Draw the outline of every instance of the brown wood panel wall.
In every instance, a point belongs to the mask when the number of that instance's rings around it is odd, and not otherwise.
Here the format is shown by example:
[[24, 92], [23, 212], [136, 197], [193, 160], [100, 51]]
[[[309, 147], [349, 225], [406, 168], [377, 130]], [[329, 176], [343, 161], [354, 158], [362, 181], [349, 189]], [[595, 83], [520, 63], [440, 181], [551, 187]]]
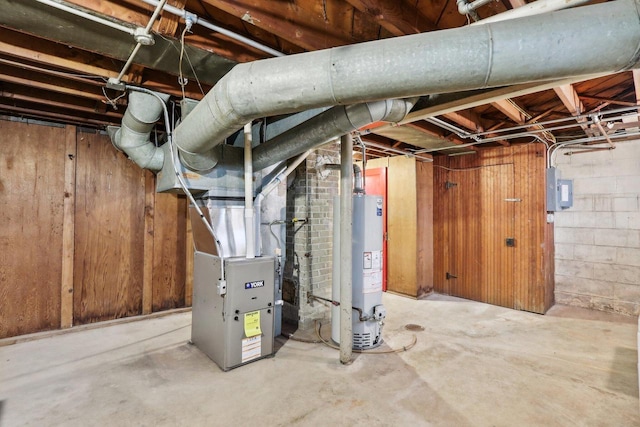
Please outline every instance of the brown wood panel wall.
[[[435, 252], [434, 283], [436, 291], [503, 306], [540, 313], [544, 313], [553, 304], [553, 250], [551, 229], [546, 223], [544, 184], [545, 152], [541, 145], [532, 144], [481, 151], [476, 155], [460, 157], [438, 157], [435, 162], [434, 187], [434, 248]], [[515, 247], [507, 247], [505, 238], [515, 238]], [[446, 278], [447, 272], [456, 277]]]
[[416, 176], [415, 159], [402, 156], [389, 158], [389, 171], [387, 177], [388, 205], [387, 227], [388, 233], [388, 283], [387, 290], [408, 295], [415, 295], [417, 282], [416, 259], [417, 238], [416, 229], [417, 218], [416, 199]]
[[[187, 244], [186, 223], [187, 207], [186, 198], [170, 194], [156, 194], [154, 175], [141, 170], [113, 148], [106, 135], [87, 132], [76, 132], [76, 128], [22, 123], [0, 120], [0, 130], [4, 137], [0, 145], [0, 251], [0, 338], [143, 313], [143, 305], [154, 311], [183, 306], [190, 301], [189, 289], [184, 288], [190, 277], [186, 272]], [[149, 287], [146, 297], [142, 290]]]
[[28, 333], [33, 331], [54, 329], [60, 327], [60, 284], [62, 273], [62, 249], [65, 160], [65, 128], [44, 126], [0, 120], [0, 200], [0, 338]]
[[145, 183], [144, 172], [105, 141], [102, 135], [85, 133], [79, 135], [77, 150], [75, 232], [74, 324], [81, 324], [142, 314], [142, 287], [144, 264], [143, 256]]
[[430, 163], [416, 161], [415, 165], [416, 169], [416, 195], [417, 223], [416, 238], [417, 242], [416, 255], [417, 280], [415, 293], [413, 296], [418, 297], [425, 295], [433, 291], [433, 271], [434, 267], [433, 252], [434, 247], [433, 224], [433, 165]]
[[185, 306], [185, 292], [186, 262], [176, 263], [178, 259], [186, 261], [187, 241], [185, 230], [187, 226], [187, 197], [179, 197], [173, 194], [156, 194], [155, 202], [154, 233], [153, 282], [152, 311], [158, 311]]

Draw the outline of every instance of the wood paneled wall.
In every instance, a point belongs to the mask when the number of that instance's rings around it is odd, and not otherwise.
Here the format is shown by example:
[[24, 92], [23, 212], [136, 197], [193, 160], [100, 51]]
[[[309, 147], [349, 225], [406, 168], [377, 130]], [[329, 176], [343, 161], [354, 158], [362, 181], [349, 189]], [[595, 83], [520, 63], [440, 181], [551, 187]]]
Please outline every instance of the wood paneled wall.
[[[436, 157], [434, 164], [434, 246], [435, 252], [434, 291], [521, 310], [543, 313], [553, 304], [553, 244], [552, 229], [546, 222], [545, 195], [545, 149], [539, 143], [480, 151], [474, 155], [455, 157]], [[513, 246], [507, 245], [507, 239], [513, 239]]]
[[387, 251], [385, 255], [387, 262], [387, 291], [418, 298], [431, 292], [433, 288], [433, 206], [433, 168], [431, 163], [417, 161], [413, 158], [404, 156], [387, 157], [368, 161], [368, 168], [386, 168], [387, 186], [386, 215], [387, 227]]
[[154, 175], [139, 168], [114, 149], [106, 135], [77, 131], [73, 126], [60, 127], [0, 120], [0, 131], [3, 136], [0, 146], [0, 225], [0, 338], [140, 314], [183, 306], [190, 300], [186, 269], [187, 239], [186, 230], [187, 204], [185, 198], [169, 194], [156, 194]]

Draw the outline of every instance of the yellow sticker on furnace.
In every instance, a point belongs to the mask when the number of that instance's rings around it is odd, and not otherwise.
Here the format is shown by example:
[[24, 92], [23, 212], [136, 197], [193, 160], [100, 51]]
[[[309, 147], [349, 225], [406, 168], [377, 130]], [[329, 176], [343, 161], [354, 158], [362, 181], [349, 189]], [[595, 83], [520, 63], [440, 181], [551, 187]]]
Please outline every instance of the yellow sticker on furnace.
[[246, 337], [252, 337], [261, 334], [260, 323], [260, 311], [253, 311], [255, 312], [244, 313], [244, 329]]

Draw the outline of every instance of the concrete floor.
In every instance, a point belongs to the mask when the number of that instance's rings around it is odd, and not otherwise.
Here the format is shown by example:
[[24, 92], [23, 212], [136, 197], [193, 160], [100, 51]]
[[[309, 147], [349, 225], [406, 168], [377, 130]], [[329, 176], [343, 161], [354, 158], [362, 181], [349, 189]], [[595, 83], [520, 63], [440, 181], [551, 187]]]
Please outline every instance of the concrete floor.
[[549, 315], [542, 316], [438, 295], [418, 301], [387, 294], [383, 298], [389, 314], [384, 333], [387, 345], [396, 348], [411, 342], [413, 334], [403, 327], [409, 323], [423, 325], [424, 331], [417, 332], [418, 344], [406, 353], [378, 355], [358, 355], [352, 365], [344, 366], [338, 362], [338, 352], [323, 345], [286, 341], [274, 356], [225, 373], [188, 342], [190, 334], [190, 312], [62, 335], [0, 348], [0, 426], [180, 425], [191, 426], [297, 425], [320, 426], [409, 426], [432, 425], [459, 426], [605, 426], [640, 426], [635, 319], [597, 314], [580, 309], [554, 308]]

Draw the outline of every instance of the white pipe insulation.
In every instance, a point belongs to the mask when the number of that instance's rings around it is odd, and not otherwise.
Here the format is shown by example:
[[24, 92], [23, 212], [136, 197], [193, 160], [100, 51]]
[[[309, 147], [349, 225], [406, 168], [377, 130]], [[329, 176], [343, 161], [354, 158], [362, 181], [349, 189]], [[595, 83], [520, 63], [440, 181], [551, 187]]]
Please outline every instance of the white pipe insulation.
[[484, 88], [606, 72], [616, 72], [632, 68], [638, 63], [640, 47], [640, 17], [637, 0], [617, 0], [604, 3], [511, 20], [381, 40], [289, 56], [262, 60], [238, 65], [222, 78], [175, 130], [175, 139], [183, 160], [208, 152], [249, 121], [261, 117], [292, 113], [312, 108]]

